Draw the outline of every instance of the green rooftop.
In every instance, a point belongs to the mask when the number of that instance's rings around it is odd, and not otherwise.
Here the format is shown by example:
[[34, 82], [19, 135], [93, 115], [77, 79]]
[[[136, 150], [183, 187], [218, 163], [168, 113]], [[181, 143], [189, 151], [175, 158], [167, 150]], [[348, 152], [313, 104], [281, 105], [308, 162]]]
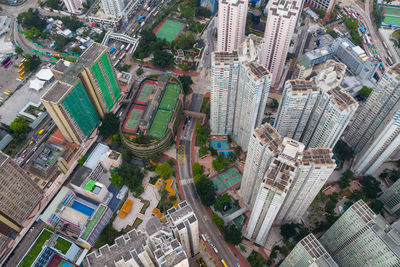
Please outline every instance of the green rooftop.
[[87, 184], [85, 185], [84, 189], [88, 191], [92, 191], [95, 186], [96, 182], [92, 180], [89, 180]]
[[106, 206], [102, 205], [97, 209], [97, 210], [95, 214], [92, 219], [88, 223], [85, 230], [81, 236], [82, 239], [87, 240], [87, 239], [89, 236], [89, 235], [99, 220], [102, 216], [106, 209]]

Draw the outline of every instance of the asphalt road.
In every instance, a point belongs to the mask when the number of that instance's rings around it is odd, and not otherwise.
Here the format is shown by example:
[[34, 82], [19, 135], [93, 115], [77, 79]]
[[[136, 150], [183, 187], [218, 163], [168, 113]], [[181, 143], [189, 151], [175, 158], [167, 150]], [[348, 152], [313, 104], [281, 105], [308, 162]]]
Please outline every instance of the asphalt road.
[[203, 97], [203, 95], [201, 94], [193, 93], [191, 99], [190, 110], [193, 111], [199, 112], [201, 108]]

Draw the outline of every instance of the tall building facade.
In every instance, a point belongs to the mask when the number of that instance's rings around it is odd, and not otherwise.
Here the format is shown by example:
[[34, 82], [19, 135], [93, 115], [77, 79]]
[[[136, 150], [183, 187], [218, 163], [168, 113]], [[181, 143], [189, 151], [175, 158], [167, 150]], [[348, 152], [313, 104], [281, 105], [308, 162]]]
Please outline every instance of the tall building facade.
[[83, 4], [87, 2], [84, 0], [63, 0], [63, 2], [65, 5], [68, 11], [75, 14], [79, 14], [82, 13], [83, 9]]
[[295, 178], [297, 158], [304, 151], [304, 145], [288, 138], [283, 138], [283, 149], [280, 154], [273, 158], [263, 178], [263, 180], [256, 194], [255, 203], [252, 209], [248, 225], [245, 231], [245, 236], [249, 239], [260, 245], [264, 245], [267, 239], [268, 235], [273, 223], [274, 222], [290, 188], [292, 182]]
[[384, 205], [385, 210], [390, 214], [393, 216], [400, 217], [400, 178], [385, 191], [383, 193], [379, 198], [379, 199]]
[[348, 209], [330, 228], [319, 240], [339, 266], [347, 267], [360, 266], [378, 266], [383, 267], [396, 266], [400, 266], [399, 227], [395, 222], [391, 228], [382, 216], [374, 214], [373, 212], [364, 201], [360, 200]]
[[226, 135], [233, 132], [233, 122], [236, 100], [236, 96], [239, 74], [240, 63], [237, 51], [231, 52], [216, 52], [212, 53], [211, 80], [211, 90], [210, 113], [211, 134], [216, 135]]
[[276, 121], [276, 128], [281, 135], [289, 137], [304, 143], [307, 148], [324, 147], [333, 149], [333, 148], [357, 110], [358, 104], [350, 95], [343, 91], [338, 87], [328, 90], [324, 90], [322, 86], [314, 81], [298, 80], [292, 80], [286, 82]]
[[254, 129], [261, 126], [262, 121], [269, 92], [270, 84], [270, 74], [266, 68], [255, 62], [243, 62], [240, 67], [239, 79], [236, 99], [235, 108], [234, 123], [233, 136], [237, 142], [241, 146], [244, 151], [247, 151], [250, 137]]
[[219, 0], [218, 5], [218, 23], [217, 32], [217, 51], [220, 52], [220, 51], [231, 52], [238, 49], [241, 43], [244, 41], [245, 35], [246, 20], [248, 7], [248, 0]]
[[308, 3], [311, 7], [324, 10], [327, 12], [331, 12], [334, 6], [335, 1], [333, 0], [307, 0], [306, 3]]
[[264, 45], [261, 57], [261, 64], [265, 66], [272, 74], [272, 86], [277, 87], [279, 83], [284, 67], [291, 40], [295, 29], [302, 2], [295, 0], [274, 0], [268, 4], [268, 10], [266, 26], [264, 36]]
[[113, 18], [117, 18], [122, 17], [124, 8], [125, 8], [125, 4], [124, 0], [103, 0], [101, 1], [103, 10], [106, 16]]
[[271, 76], [267, 69], [259, 64], [255, 60], [248, 61], [252, 59], [257, 59], [257, 51], [251, 38], [248, 39], [249, 45], [242, 45], [242, 50], [250, 51], [238, 54], [238, 51], [228, 52], [213, 52], [212, 56], [211, 79], [211, 106], [210, 110], [211, 126], [211, 134], [216, 135], [232, 135], [236, 142], [241, 146], [244, 151], [247, 151], [248, 143], [253, 130], [261, 125], [268, 96], [270, 85]]
[[315, 237], [313, 234], [310, 234], [304, 238], [297, 243], [290, 253], [280, 265], [282, 267], [315, 267], [319, 266], [324, 267], [339, 267], [339, 265], [334, 261], [330, 255], [322, 245]]
[[172, 208], [167, 211], [167, 219], [174, 234], [182, 245], [185, 252], [188, 257], [192, 257], [196, 255], [200, 252], [199, 231], [198, 221], [191, 206], [185, 201], [179, 203], [177, 207]]
[[98, 126], [105, 113], [112, 111], [115, 105], [121, 96], [119, 85], [107, 51], [107, 47], [94, 42], [78, 59], [76, 63], [72, 63], [60, 61], [51, 69], [58, 80], [41, 99], [42, 102], [64, 136], [68, 141], [80, 144], [86, 140]]
[[28, 174], [6, 154], [0, 152], [0, 223], [0, 255], [5, 252], [7, 243], [10, 239], [14, 239], [23, 228], [23, 224], [33, 210], [42, 198], [42, 190], [36, 185]]
[[250, 140], [249, 150], [242, 181], [242, 185], [239, 194], [244, 203], [252, 210], [248, 226], [245, 232], [245, 236], [259, 244], [264, 245], [273, 222], [298, 222], [303, 216], [315, 197], [336, 167], [331, 149], [325, 148], [316, 148], [305, 151], [302, 143], [286, 137], [282, 140], [276, 130], [270, 124], [266, 124], [255, 130]]
[[355, 118], [344, 139], [350, 147], [351, 146], [356, 153], [355, 164], [352, 169], [358, 174], [371, 174], [375, 172], [380, 165], [391, 156], [398, 146], [399, 137], [398, 137], [400, 101], [400, 63], [385, 71], [385, 72], [368, 98], [365, 104]]

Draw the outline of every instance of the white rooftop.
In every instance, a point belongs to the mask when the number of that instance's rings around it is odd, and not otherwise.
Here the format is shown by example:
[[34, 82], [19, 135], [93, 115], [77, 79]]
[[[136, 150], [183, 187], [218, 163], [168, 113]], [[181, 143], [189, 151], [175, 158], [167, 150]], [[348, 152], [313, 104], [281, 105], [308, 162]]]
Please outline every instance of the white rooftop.
[[37, 78], [36, 78], [30, 81], [30, 83], [29, 88], [38, 91], [43, 88], [43, 87], [45, 83], [45, 81], [40, 80]]
[[110, 149], [109, 147], [103, 144], [99, 143], [89, 156], [89, 157], [86, 161], [83, 166], [84, 166], [93, 170], [97, 165], [99, 161], [100, 161], [107, 157]]
[[35, 76], [39, 79], [44, 81], [48, 81], [52, 79], [54, 75], [53, 74], [51, 70], [47, 68], [44, 68], [40, 70]]

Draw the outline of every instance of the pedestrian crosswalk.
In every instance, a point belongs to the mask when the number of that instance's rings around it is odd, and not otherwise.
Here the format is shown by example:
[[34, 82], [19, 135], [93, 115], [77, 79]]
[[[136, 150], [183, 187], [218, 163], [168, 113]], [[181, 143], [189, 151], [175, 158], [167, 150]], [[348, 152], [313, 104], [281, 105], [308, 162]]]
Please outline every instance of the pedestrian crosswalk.
[[185, 162], [185, 145], [179, 145], [178, 147], [177, 156], [177, 160], [179, 164], [184, 164]]

